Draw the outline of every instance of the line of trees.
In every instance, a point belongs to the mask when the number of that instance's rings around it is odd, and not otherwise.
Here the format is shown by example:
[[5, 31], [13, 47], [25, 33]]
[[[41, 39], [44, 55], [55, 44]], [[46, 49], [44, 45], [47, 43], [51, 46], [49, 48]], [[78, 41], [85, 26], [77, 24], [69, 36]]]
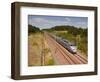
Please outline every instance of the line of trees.
[[80, 28], [82, 27], [78, 28], [74, 26], [70, 26], [68, 25], [66, 26], [56, 26], [49, 29], [42, 29], [45, 31], [52, 31], [50, 32], [55, 31], [68, 31], [68, 33], [73, 34], [71, 35], [75, 36], [79, 35], [83, 37], [83, 36], [87, 36], [87, 28]]
[[[87, 28], [80, 28], [82, 27], [78, 28], [74, 26], [73, 26], [65, 25], [67, 26], [61, 25], [63, 26], [57, 26], [47, 29], [42, 29], [42, 31], [50, 31], [48, 32], [57, 31], [68, 31], [68, 33], [72, 34], [74, 36], [81, 35], [79, 36], [84, 37], [85, 36], [86, 38], [87, 34], [87, 30], [88, 32]], [[38, 27], [34, 26], [33, 26], [29, 24], [28, 27], [28, 32], [29, 34], [32, 33], [40, 32], [41, 31]]]
[[33, 33], [40, 32], [40, 29], [38, 27], [34, 26], [33, 26], [29, 24], [28, 27], [28, 32], [29, 34]]

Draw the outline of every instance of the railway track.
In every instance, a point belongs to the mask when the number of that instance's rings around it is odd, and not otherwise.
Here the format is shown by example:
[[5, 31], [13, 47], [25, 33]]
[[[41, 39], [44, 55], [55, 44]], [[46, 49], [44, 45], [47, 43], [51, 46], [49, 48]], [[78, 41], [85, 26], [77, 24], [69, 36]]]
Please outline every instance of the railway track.
[[77, 54], [75, 56], [81, 61], [82, 61], [85, 65], [88, 61], [81, 56]]
[[[66, 61], [66, 64], [86, 64], [87, 63], [87, 60], [85, 58], [78, 54], [75, 54], [74, 55], [69, 52], [68, 50], [65, 49], [62, 45], [60, 45], [57, 41], [50, 36], [46, 32], [45, 37], [46, 37], [47, 41], [48, 42], [48, 45], [52, 45], [52, 47], [56, 47], [57, 49], [56, 52], [60, 53], [57, 56], [59, 56], [63, 58], [61, 60], [65, 60]], [[54, 54], [55, 55], [55, 54]], [[63, 56], [63, 57], [62, 56]]]
[[[69, 61], [71, 60], [67, 58], [63, 55], [63, 52], [59, 51], [58, 46], [57, 48], [55, 44], [54, 43], [52, 47], [51, 45], [52, 43], [52, 42], [48, 37], [47, 40], [49, 46], [50, 44], [51, 48], [52, 48], [54, 45], [56, 50], [54, 51], [56, 52], [52, 54], [55, 54], [56, 56], [56, 59], [57, 57], [59, 61], [60, 61], [58, 56], [61, 54], [62, 54], [60, 57], [61, 59], [65, 60], [64, 64], [72, 64], [74, 62]], [[57, 54], [58, 52], [58, 55], [56, 55]], [[64, 63], [59, 63], [62, 64]]]

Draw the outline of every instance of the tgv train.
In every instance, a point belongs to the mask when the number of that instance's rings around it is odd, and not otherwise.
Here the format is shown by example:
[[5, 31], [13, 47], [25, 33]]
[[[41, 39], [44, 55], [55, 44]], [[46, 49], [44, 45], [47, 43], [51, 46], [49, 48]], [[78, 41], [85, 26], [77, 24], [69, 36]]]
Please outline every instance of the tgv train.
[[77, 50], [77, 45], [76, 47], [75, 43], [72, 43], [67, 40], [60, 37], [58, 37], [54, 35], [50, 35], [52, 34], [49, 35], [53, 38], [61, 45], [66, 49], [73, 54], [76, 54]]

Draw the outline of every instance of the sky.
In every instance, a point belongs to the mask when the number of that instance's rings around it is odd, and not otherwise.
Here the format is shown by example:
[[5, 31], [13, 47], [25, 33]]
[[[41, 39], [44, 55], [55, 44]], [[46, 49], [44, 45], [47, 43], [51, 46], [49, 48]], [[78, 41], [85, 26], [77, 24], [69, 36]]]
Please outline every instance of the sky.
[[29, 15], [28, 18], [28, 24], [35, 26], [41, 29], [50, 28], [56, 26], [65, 25], [69, 25], [74, 26], [79, 28], [79, 27], [83, 28], [87, 28], [88, 26], [88, 18], [86, 17], [77, 17], [63, 16], [53, 16], [39, 15]]

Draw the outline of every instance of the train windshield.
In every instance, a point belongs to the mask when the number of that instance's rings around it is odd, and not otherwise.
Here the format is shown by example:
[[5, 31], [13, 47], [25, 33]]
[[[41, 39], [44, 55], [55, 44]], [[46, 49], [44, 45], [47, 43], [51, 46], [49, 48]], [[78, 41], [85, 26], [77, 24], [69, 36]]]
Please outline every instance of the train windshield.
[[73, 51], [73, 52], [77, 52], [77, 47], [74, 42], [73, 45], [71, 42], [70, 46]]

